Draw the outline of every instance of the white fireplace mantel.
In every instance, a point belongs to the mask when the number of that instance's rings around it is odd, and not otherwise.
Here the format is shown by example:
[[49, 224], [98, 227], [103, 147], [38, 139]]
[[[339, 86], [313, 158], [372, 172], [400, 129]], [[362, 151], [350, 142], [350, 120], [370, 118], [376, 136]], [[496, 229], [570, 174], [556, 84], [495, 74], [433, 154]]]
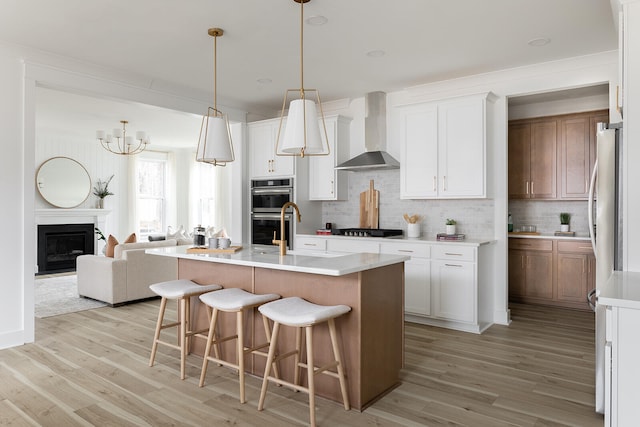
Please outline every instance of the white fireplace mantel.
[[59, 224], [76, 224], [93, 223], [95, 227], [104, 228], [106, 217], [111, 211], [107, 209], [35, 209], [35, 217], [36, 225]]

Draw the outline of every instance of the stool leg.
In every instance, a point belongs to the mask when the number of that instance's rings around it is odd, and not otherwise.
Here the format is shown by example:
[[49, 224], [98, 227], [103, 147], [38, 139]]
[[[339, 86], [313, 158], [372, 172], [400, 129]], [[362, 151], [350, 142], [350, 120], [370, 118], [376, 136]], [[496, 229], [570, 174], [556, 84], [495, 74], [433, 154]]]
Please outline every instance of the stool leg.
[[[267, 317], [261, 315], [265, 332], [266, 339], [269, 344], [271, 343], [271, 332], [269, 324], [269, 321]], [[276, 362], [273, 364], [274, 376], [279, 379], [280, 378], [278, 366], [278, 363]], [[278, 387], [281, 384], [277, 384]]]
[[237, 333], [237, 363], [239, 372], [240, 394], [240, 403], [246, 403], [245, 394], [245, 381], [244, 358], [245, 353], [244, 350], [244, 333], [243, 310], [239, 310], [236, 315], [237, 317], [236, 321]]
[[180, 367], [181, 379], [185, 380], [185, 372], [186, 350], [186, 329], [187, 307], [186, 298], [180, 298], [180, 330], [179, 334], [180, 344], [180, 350], [181, 354]]
[[163, 320], [167, 302], [167, 299], [164, 297], [162, 297], [155, 331], [154, 336], [151, 353], [149, 364], [150, 367], [153, 366], [157, 350], [159, 337], [162, 327]]
[[265, 400], [268, 382], [268, 379], [275, 355], [275, 351], [277, 343], [277, 338], [279, 330], [280, 325], [278, 322], [274, 322], [273, 331], [271, 337], [269, 349], [262, 386], [259, 400], [258, 409], [260, 411], [264, 408], [264, 400]]
[[300, 362], [302, 351], [302, 328], [298, 327], [295, 330], [295, 348], [296, 352], [294, 356], [294, 384], [299, 386], [300, 382], [300, 373], [301, 371]]
[[329, 330], [333, 349], [334, 357], [337, 362], [337, 368], [341, 391], [343, 397], [343, 401], [345, 410], [349, 410], [350, 408], [343, 365], [341, 354], [338, 344], [335, 323], [335, 319], [331, 318], [328, 321]]
[[[208, 365], [209, 357], [213, 341], [215, 340], [215, 330], [217, 321], [218, 313], [218, 309], [213, 309], [211, 316], [211, 318], [207, 341], [205, 352], [204, 354], [200, 380], [199, 385], [201, 388], [204, 384], [205, 378]], [[217, 343], [216, 341], [215, 354], [216, 358], [219, 358], [217, 347]]]
[[185, 355], [191, 354], [190, 353], [192, 339], [190, 333], [192, 329], [191, 326], [191, 297], [185, 297]]
[[307, 361], [308, 390], [309, 394], [310, 423], [312, 427], [316, 426], [315, 413], [315, 387], [314, 383], [315, 369], [313, 354], [312, 326], [305, 327], [306, 333]]

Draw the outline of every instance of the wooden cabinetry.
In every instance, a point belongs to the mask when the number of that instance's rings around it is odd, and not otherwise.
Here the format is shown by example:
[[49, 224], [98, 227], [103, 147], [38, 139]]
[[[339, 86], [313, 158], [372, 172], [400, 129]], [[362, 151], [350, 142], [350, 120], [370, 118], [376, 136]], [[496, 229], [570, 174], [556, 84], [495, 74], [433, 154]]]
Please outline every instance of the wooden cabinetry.
[[509, 198], [538, 198], [547, 199], [556, 197], [557, 143], [557, 125], [555, 120], [541, 120], [537, 121], [530, 121], [510, 123], [509, 128], [508, 142], [509, 148]]
[[587, 310], [586, 296], [589, 290], [595, 286], [595, 258], [589, 241], [573, 240], [509, 238], [509, 297], [512, 301], [553, 305]]
[[[509, 244], [509, 284], [510, 296], [522, 298], [545, 299], [553, 299], [553, 242], [549, 240], [527, 239], [510, 239]], [[511, 295], [512, 288], [515, 292]]]
[[509, 166], [509, 197], [513, 199], [557, 199], [580, 200], [587, 198], [590, 178], [596, 156], [596, 123], [601, 122], [608, 122], [608, 109], [591, 112], [509, 121], [509, 152], [508, 156]]
[[339, 116], [330, 116], [325, 118], [325, 122], [330, 150], [329, 156], [309, 156], [309, 200], [346, 200], [348, 196], [348, 182], [347, 171], [333, 169], [339, 164], [346, 160], [348, 156], [349, 142], [349, 125], [350, 119]]
[[283, 176], [294, 176], [294, 171], [295, 157], [291, 156], [275, 156], [278, 131], [280, 123], [280, 119], [272, 119], [263, 121], [248, 123], [248, 147], [250, 174], [251, 178], [267, 178]]
[[399, 108], [399, 133], [402, 143], [400, 174], [401, 184], [401, 198], [412, 199], [441, 198], [486, 198], [486, 142], [487, 100], [492, 100], [494, 95], [487, 93], [432, 103], [418, 104]]

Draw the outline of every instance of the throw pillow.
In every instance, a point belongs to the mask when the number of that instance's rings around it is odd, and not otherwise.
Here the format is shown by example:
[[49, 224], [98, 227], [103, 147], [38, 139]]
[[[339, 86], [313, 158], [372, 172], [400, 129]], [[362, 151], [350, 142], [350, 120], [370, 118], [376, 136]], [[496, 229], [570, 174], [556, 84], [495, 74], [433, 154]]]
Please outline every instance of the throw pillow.
[[124, 242], [125, 243], [136, 243], [137, 240], [136, 235], [135, 233], [131, 233]]
[[114, 249], [117, 244], [118, 246], [118, 242], [117, 240], [114, 236], [110, 234], [108, 237], [106, 247], [105, 256], [113, 258], [114, 256]]

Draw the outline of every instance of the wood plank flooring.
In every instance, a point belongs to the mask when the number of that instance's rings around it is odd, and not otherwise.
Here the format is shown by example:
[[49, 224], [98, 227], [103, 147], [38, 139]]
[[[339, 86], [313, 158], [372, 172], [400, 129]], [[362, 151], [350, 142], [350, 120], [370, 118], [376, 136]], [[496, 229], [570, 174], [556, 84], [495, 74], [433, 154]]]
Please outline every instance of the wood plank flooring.
[[[108, 307], [36, 320], [36, 343], [0, 351], [0, 425], [87, 426], [194, 426], [217, 425], [260, 426], [306, 425], [308, 421], [307, 395], [281, 387], [270, 386], [263, 412], [256, 411], [261, 381], [254, 377], [247, 377], [247, 404], [238, 403], [237, 375], [229, 369], [210, 365], [205, 388], [198, 387], [201, 358], [192, 354], [187, 358], [187, 380], [180, 381], [178, 351], [160, 347], [155, 367], [147, 367], [159, 300], [154, 300], [114, 308]], [[337, 403], [318, 398], [316, 412], [319, 426], [429, 426], [452, 425], [481, 426], [601, 426], [604, 418], [594, 412], [594, 317], [592, 313], [537, 306], [512, 304], [512, 323], [509, 327], [496, 325], [478, 335], [407, 323], [405, 365], [401, 375], [402, 384], [363, 412], [346, 411]]]

